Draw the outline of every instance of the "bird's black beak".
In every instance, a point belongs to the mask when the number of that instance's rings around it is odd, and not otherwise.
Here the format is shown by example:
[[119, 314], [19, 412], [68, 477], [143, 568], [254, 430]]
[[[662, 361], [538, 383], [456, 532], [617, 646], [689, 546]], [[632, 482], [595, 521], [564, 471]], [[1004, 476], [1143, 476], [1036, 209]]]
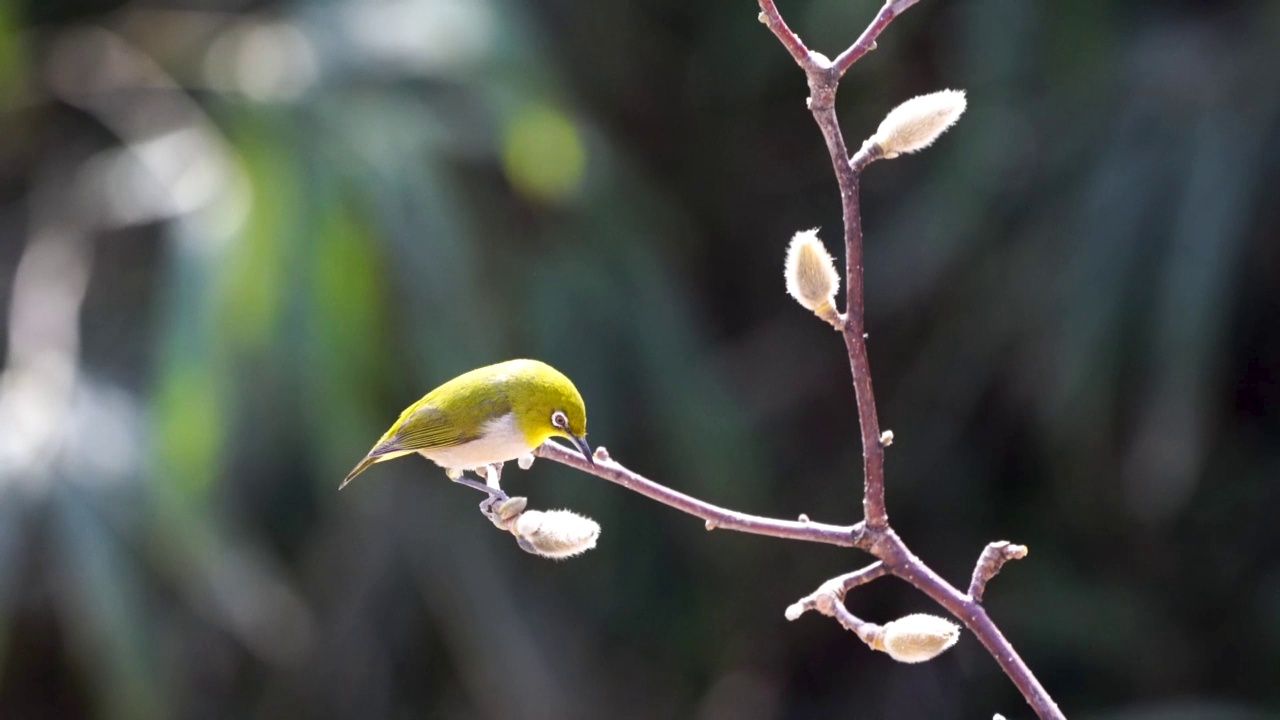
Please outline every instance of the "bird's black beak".
[[589, 464], [593, 465], [595, 464], [592, 452], [585, 438], [581, 436], [572, 436], [572, 442], [583, 455]]

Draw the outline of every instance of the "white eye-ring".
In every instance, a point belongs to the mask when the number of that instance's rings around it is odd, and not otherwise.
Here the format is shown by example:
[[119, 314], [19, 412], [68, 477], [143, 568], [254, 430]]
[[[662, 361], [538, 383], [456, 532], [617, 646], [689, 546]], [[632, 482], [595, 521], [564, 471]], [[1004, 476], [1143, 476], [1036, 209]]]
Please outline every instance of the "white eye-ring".
[[551, 414], [551, 422], [554, 427], [561, 429], [566, 429], [568, 423], [566, 415], [561, 411], [556, 410]]

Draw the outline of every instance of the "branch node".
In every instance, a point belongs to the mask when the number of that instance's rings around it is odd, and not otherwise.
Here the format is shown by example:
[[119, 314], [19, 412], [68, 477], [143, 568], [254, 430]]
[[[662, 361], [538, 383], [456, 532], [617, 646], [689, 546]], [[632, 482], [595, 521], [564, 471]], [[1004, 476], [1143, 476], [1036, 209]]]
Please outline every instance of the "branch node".
[[798, 522], [807, 523], [811, 521], [808, 515], [802, 512], [798, 517]]
[[1000, 572], [1004, 564], [1011, 560], [1024, 558], [1028, 552], [1028, 548], [1023, 545], [1014, 544], [1007, 541], [997, 541], [987, 545], [977, 561], [972, 577], [968, 592], [969, 597], [975, 602], [981, 602], [987, 583]]
[[795, 620], [806, 611], [814, 610], [841, 621], [842, 625], [846, 624], [839, 615], [840, 611], [848, 613], [843, 604], [844, 599], [848, 592], [855, 587], [872, 581], [887, 574], [889, 569], [882, 562], [876, 562], [859, 570], [829, 579], [821, 584], [816, 590], [789, 606], [784, 613], [787, 620]]
[[894, 442], [894, 434], [892, 430], [884, 430], [880, 436], [880, 445], [887, 448]]

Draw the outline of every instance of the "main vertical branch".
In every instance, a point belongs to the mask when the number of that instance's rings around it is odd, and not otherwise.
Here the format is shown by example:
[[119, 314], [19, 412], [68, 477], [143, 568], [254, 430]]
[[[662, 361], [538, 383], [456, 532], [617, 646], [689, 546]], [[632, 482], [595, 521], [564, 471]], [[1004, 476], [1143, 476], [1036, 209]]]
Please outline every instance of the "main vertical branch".
[[[887, 0], [871, 24], [853, 44], [833, 61], [807, 47], [783, 20], [773, 0], [760, 0], [761, 18], [805, 72], [810, 91], [808, 106], [824, 137], [841, 194], [846, 256], [847, 298], [842, 333], [846, 345], [854, 385], [864, 459], [864, 525], [871, 552], [883, 562], [882, 568], [905, 580], [940, 604], [975, 634], [1041, 718], [1065, 718], [1049, 694], [987, 614], [980, 601], [981, 589], [1002, 563], [980, 562], [975, 572], [976, 593], [964, 594], [949, 584], [912, 553], [889, 525], [884, 493], [884, 451], [871, 380], [865, 328], [863, 272], [863, 238], [858, 184], [863, 167], [884, 155], [883, 148], [871, 141], [851, 159], [842, 134], [834, 105], [840, 78], [852, 64], [875, 47], [876, 39], [891, 21], [919, 0]], [[841, 602], [830, 606], [842, 611]]]
[[[854, 384], [864, 458], [864, 480], [863, 509], [867, 530], [879, 530], [889, 526], [884, 493], [884, 452], [872, 385], [867, 351], [863, 294], [863, 247], [859, 194], [859, 177], [861, 166], [855, 167], [850, 158], [838, 121], [834, 105], [841, 73], [825, 56], [807, 49], [781, 17], [773, 0], [760, 0], [761, 19], [779, 39], [806, 73], [810, 90], [808, 106], [824, 137], [832, 162], [841, 195], [846, 255], [846, 315], [842, 333], [847, 349]], [[893, 17], [891, 1], [859, 40], [859, 44], [873, 45], [875, 38]]]
[[[884, 491], [884, 451], [870, 372], [863, 297], [863, 236], [860, 217], [859, 174], [849, 161], [832, 106], [829, 122], [818, 121], [830, 149], [838, 143], [841, 154], [832, 156], [841, 192], [845, 233], [847, 290], [845, 326], [842, 331], [848, 354], [855, 392], [864, 458], [864, 515], [867, 528], [882, 529], [889, 526]], [[827, 135], [834, 131], [834, 139]]]

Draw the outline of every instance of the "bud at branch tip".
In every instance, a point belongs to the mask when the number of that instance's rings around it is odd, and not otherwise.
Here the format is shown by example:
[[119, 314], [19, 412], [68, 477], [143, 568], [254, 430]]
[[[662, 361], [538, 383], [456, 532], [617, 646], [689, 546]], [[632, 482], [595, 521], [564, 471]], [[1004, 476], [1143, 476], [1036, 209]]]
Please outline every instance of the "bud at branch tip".
[[896, 107], [886, 116], [873, 136], [866, 141], [864, 148], [871, 145], [880, 146], [883, 158], [894, 158], [901, 154], [916, 152], [928, 146], [955, 123], [966, 109], [967, 103], [964, 92], [957, 90], [944, 90], [913, 98]]

